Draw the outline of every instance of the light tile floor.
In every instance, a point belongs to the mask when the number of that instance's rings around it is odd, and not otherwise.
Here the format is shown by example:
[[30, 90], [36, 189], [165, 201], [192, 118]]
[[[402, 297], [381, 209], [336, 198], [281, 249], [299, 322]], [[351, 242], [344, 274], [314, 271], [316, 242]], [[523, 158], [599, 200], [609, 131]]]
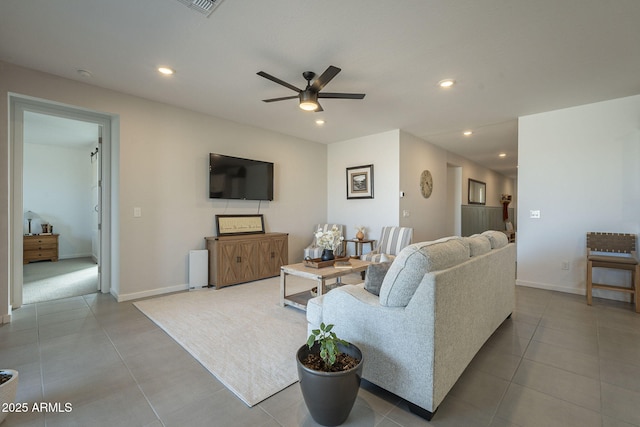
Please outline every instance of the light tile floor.
[[[20, 374], [17, 402], [72, 403], [72, 412], [11, 413], [2, 426], [214, 426], [227, 427], [316, 426], [307, 411], [297, 383], [252, 408], [248, 408], [167, 335], [130, 303], [118, 303], [109, 295], [95, 294], [24, 306], [15, 311], [12, 323], [0, 327], [0, 367], [17, 369]], [[630, 304], [597, 299], [592, 307], [586, 306], [585, 297], [529, 288], [517, 287], [517, 310], [487, 342], [451, 391], [430, 423], [410, 413], [405, 403], [396, 397], [368, 383], [363, 383], [355, 406], [345, 425], [390, 427], [405, 426], [602, 426], [607, 427], [640, 426], [640, 315], [633, 312]]]

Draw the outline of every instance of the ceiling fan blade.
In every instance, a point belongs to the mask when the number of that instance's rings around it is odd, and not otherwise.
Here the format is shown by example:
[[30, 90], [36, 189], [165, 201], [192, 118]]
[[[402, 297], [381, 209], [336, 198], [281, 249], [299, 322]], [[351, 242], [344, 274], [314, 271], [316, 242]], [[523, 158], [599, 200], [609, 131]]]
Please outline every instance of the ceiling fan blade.
[[258, 75], [272, 81], [288, 88], [297, 92], [301, 91], [302, 90], [288, 83], [269, 74], [262, 71], [261, 71], [256, 74]]
[[366, 94], [348, 93], [336, 93], [320, 92], [322, 93], [318, 93], [318, 98], [324, 98], [345, 99], [362, 99], [364, 98]]
[[293, 96], [283, 97], [267, 99], [263, 100], [263, 102], [273, 102], [292, 99], [297, 99], [300, 97], [296, 95]]
[[342, 70], [337, 67], [331, 65], [314, 81], [312, 85], [312, 89], [318, 92]]

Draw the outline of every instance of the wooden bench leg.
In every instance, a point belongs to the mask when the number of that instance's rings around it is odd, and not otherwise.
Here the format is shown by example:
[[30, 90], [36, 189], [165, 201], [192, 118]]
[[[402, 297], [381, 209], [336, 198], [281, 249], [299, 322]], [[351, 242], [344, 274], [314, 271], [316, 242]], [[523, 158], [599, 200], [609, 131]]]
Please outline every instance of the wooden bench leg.
[[592, 304], [592, 261], [588, 261], [587, 264], [587, 274], [586, 278], [587, 296], [587, 303], [590, 307]]
[[633, 286], [635, 286], [635, 309], [636, 313], [640, 313], [640, 264], [638, 265], [637, 265], [635, 270], [632, 275], [632, 276], [633, 282], [634, 280]]

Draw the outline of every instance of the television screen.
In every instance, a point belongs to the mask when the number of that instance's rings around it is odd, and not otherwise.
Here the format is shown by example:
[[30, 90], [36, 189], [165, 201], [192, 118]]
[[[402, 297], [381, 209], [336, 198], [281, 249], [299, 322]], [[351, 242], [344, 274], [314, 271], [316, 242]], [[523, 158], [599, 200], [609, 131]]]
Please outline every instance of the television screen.
[[273, 163], [210, 153], [209, 198], [251, 200], [273, 200]]

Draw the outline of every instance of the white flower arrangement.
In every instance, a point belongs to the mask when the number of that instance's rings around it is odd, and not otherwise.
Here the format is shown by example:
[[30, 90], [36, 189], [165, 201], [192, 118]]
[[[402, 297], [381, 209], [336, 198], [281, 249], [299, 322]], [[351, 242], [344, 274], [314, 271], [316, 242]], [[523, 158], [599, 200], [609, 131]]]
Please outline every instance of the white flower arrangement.
[[330, 230], [326, 232], [319, 228], [315, 234], [317, 246], [324, 248], [322, 249], [336, 250], [344, 239], [340, 230], [335, 224]]

